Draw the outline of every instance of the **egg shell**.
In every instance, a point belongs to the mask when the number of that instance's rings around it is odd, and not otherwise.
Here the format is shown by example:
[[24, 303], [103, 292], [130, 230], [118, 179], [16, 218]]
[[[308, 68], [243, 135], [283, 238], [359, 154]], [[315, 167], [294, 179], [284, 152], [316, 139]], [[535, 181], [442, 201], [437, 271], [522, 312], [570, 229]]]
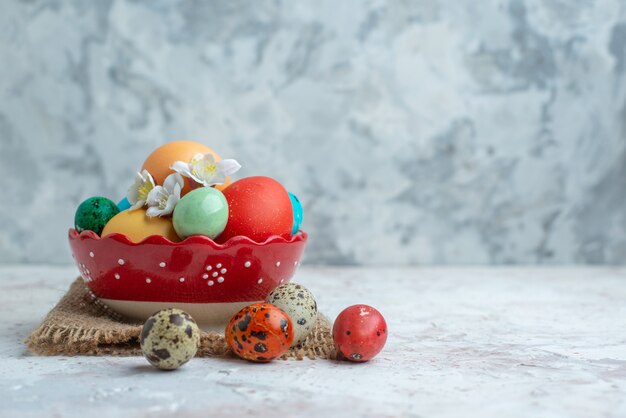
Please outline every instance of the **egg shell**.
[[299, 344], [305, 340], [310, 334], [315, 326], [317, 318], [317, 303], [312, 293], [305, 287], [296, 283], [287, 283], [276, 288], [267, 296], [266, 301], [284, 310], [290, 316], [294, 329], [294, 339], [291, 346]]
[[173, 217], [173, 223], [176, 233], [182, 238], [194, 235], [202, 235], [214, 238], [221, 234], [225, 227], [228, 221], [228, 204], [222, 192], [216, 189], [209, 187], [203, 187], [191, 191], [178, 202], [174, 210]]
[[379, 311], [372, 307], [367, 305], [360, 304], [351, 306], [343, 310], [337, 317], [333, 326], [333, 339], [338, 352], [345, 358], [351, 361], [358, 362], [362, 362], [367, 361], [373, 358], [381, 351], [385, 344], [387, 337], [387, 326], [383, 317]]
[[156, 235], [161, 235], [173, 242], [179, 242], [180, 240], [174, 229], [171, 218], [159, 217], [148, 217], [145, 209], [138, 209], [134, 210], [126, 210], [119, 213], [107, 223], [102, 232], [102, 237], [114, 233], [119, 233], [124, 235], [134, 242], [140, 242], [149, 236]]
[[217, 241], [222, 243], [235, 236], [241, 235], [246, 236], [257, 242], [262, 242], [274, 235], [289, 238], [291, 234], [293, 222], [293, 213], [291, 201], [288, 193], [280, 183], [272, 178], [261, 176], [242, 178], [231, 185], [223, 191], [229, 206], [229, 218], [225, 229]]
[[113, 217], [119, 213], [119, 210], [116, 204], [111, 200], [104, 197], [97, 196], [95, 197], [91, 197], [80, 204], [75, 214], [75, 228], [79, 233], [85, 230], [89, 230], [101, 235], [105, 226]]
[[291, 199], [293, 214], [293, 219], [294, 217], [291, 234], [293, 235], [297, 233], [302, 223], [303, 219], [303, 208], [299, 199], [293, 193], [289, 192], [290, 199]]
[[181, 366], [194, 357], [198, 349], [200, 341], [200, 332], [196, 323], [190, 315], [179, 309], [170, 308], [159, 311], [148, 318], [143, 327], [140, 338], [140, 343], [143, 354], [153, 366], [165, 370], [172, 370]]
[[269, 303], [260, 302], [245, 307], [232, 317], [225, 329], [225, 337], [229, 346], [236, 355], [244, 359], [254, 362], [268, 362], [284, 354], [289, 348], [293, 340], [293, 326], [288, 314], [281, 309]]
[[[193, 141], [172, 141], [161, 146], [156, 149], [150, 154], [142, 165], [141, 170], [147, 170], [152, 176], [156, 184], [162, 185], [168, 175], [175, 172], [170, 168], [175, 161], [182, 161], [187, 163], [197, 154], [211, 154], [217, 162], [222, 159], [217, 153], [207, 146], [201, 143]], [[194, 182], [188, 178], [184, 178], [185, 184], [181, 193], [182, 197], [192, 190], [201, 186]], [[224, 189], [231, 183], [228, 176], [224, 184], [215, 186], [219, 191]]]
[[122, 211], [129, 209], [131, 206], [131, 205], [127, 198], [125, 196], [124, 198], [120, 200], [117, 204], [119, 210]]

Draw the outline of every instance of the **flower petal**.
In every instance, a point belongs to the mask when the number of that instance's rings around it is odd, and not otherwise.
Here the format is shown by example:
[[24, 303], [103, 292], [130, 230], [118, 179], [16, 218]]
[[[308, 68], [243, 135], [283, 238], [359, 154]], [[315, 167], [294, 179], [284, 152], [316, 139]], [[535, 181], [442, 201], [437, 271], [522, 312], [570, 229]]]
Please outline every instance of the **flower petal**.
[[183, 184], [184, 186], [184, 181], [182, 177], [179, 173], [173, 173], [169, 175], [168, 175], [163, 184], [164, 189], [166, 190], [168, 194], [172, 192], [174, 188], [174, 186], [178, 184], [182, 186]]
[[218, 170], [226, 176], [233, 174], [238, 171], [241, 167], [237, 160], [233, 159], [223, 159], [216, 163]]
[[164, 194], [166, 193], [163, 186], [155, 186], [149, 193], [147, 197], [147, 204], [152, 207], [153, 206], [158, 206], [159, 204], [159, 198], [160, 194]]
[[190, 178], [197, 183], [205, 186], [209, 186], [208, 181], [212, 176], [208, 173], [206, 171], [201, 163], [197, 163], [190, 168], [192, 168]]
[[186, 177], [190, 177], [191, 175], [191, 168], [189, 164], [182, 161], [176, 161], [170, 166], [170, 170], [171, 169], [182, 175]]
[[143, 200], [138, 200], [136, 203], [131, 206], [128, 210], [131, 211], [142, 208], [145, 204], [146, 202]]
[[148, 182], [153, 188], [155, 185], [155, 183], [153, 178], [150, 173], [146, 170], [144, 169], [141, 173], [142, 179], [144, 183]]
[[143, 183], [144, 180], [142, 174], [138, 172], [135, 175], [135, 179], [133, 184], [129, 188], [126, 196], [129, 201], [129, 203], [134, 204], [138, 202], [139, 196], [139, 189]]
[[193, 174], [194, 171], [198, 172], [202, 171], [201, 170], [205, 165], [204, 161], [201, 157], [200, 159], [193, 158], [189, 164], [190, 169]]
[[128, 190], [126, 196], [126, 197], [131, 205], [137, 203], [138, 199], [138, 191], [134, 184]]
[[153, 217], [160, 216], [161, 210], [156, 206], [151, 206], [153, 207], [149, 207], [145, 214], [149, 217]]
[[216, 163], [215, 158], [211, 153], [206, 153], [208, 154], [204, 154], [201, 159], [202, 160], [204, 164], [208, 164], [208, 165]]
[[182, 190], [182, 189], [184, 186], [184, 181], [183, 184], [179, 184], [177, 183], [174, 187], [173, 192], [172, 190], [172, 195], [176, 196], [179, 200]]
[[137, 172], [136, 171], [134, 184], [137, 185], [138, 185], [142, 184], [145, 180], [145, 178], [141, 172]]
[[206, 186], [220, 185], [224, 183], [226, 180], [226, 176], [220, 171], [216, 171], [215, 175], [211, 178], [211, 180], [207, 182]]
[[165, 207], [161, 212], [161, 216], [163, 215], [167, 215], [171, 214], [174, 210], [179, 200], [175, 195], [170, 195], [167, 200], [166, 206]]
[[193, 181], [203, 186], [208, 186], [208, 185], [205, 179], [199, 177], [192, 174], [190, 177]]

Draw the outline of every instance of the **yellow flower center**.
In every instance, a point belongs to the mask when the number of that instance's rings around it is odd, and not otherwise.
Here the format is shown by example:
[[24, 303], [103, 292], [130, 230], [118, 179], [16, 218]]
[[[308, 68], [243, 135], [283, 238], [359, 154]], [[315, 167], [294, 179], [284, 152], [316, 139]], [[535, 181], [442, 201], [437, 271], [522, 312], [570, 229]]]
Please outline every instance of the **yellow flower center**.
[[144, 181], [138, 189], [138, 195], [140, 200], [147, 200], [147, 197], [149, 193], [152, 189], [152, 184], [148, 181]]
[[214, 176], [217, 169], [217, 168], [216, 164], [204, 164], [199, 167], [197, 166], [199, 165], [194, 165], [192, 172], [193, 175], [200, 178], [206, 178], [210, 175], [212, 177]]

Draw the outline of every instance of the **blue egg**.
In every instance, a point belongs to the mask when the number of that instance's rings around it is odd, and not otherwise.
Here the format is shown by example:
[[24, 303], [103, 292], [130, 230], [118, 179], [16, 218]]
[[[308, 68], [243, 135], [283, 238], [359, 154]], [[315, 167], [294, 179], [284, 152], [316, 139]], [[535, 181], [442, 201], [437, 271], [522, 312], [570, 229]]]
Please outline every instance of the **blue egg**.
[[303, 209], [301, 204], [298, 198], [294, 194], [290, 193], [289, 194], [291, 201], [294, 216], [294, 220], [292, 228], [292, 235], [296, 234], [300, 228], [303, 218]]
[[128, 209], [132, 206], [126, 197], [119, 201], [117, 205], [120, 211], [123, 211]]

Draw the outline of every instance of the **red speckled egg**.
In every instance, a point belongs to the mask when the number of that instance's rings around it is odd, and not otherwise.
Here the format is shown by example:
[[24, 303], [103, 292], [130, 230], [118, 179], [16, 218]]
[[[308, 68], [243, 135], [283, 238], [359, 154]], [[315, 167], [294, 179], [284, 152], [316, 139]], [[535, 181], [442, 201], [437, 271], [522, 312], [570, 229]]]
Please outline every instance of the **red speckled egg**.
[[367, 361], [373, 358], [381, 351], [385, 344], [387, 337], [387, 326], [383, 317], [379, 311], [370, 306], [361, 304], [351, 306], [343, 310], [336, 319], [333, 328], [333, 337], [336, 348], [341, 355], [350, 361], [361, 362]]
[[289, 194], [281, 184], [272, 178], [260, 176], [254, 176], [241, 179], [235, 182], [225, 189], [224, 193], [229, 207], [229, 216], [226, 228], [218, 238], [217, 242], [223, 243], [232, 237], [240, 235], [246, 236], [257, 242], [262, 242], [271, 236], [276, 235], [286, 238], [290, 238], [293, 221], [293, 210]]
[[269, 303], [262, 302], [250, 305], [244, 308], [231, 318], [225, 330], [225, 337], [228, 344], [234, 353], [244, 359], [255, 362], [268, 362], [284, 354], [290, 346], [293, 340], [293, 326], [289, 317], [283, 310]]

